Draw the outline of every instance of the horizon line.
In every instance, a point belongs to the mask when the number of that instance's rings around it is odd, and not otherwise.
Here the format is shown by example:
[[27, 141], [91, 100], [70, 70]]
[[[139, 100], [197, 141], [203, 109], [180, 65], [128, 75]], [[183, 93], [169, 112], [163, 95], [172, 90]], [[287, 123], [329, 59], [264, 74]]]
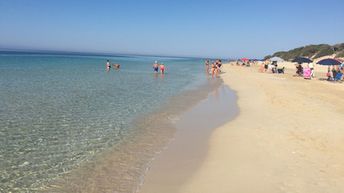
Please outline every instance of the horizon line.
[[[213, 57], [195, 56], [184, 56], [157, 54], [150, 54], [130, 53], [124, 53], [116, 52], [118, 53], [112, 52], [102, 52], [82, 51], [65, 51], [61, 50], [41, 49], [30, 49], [12, 48], [8, 48], [0, 47], [0, 52], [7, 52], [11, 53], [20, 52], [27, 54], [44, 54], [61, 55], [65, 54], [70, 55], [84, 55], [105, 56], [141, 56], [162, 57], [183, 58], [208, 59], [226, 59], [224, 58]], [[228, 59], [236, 59], [234, 58], [225, 58]]]
[[[57, 55], [61, 54], [78, 55], [84, 55], [105, 56], [141, 56], [162, 57], [183, 58], [208, 59], [221, 59], [226, 60], [224, 59], [230, 60], [234, 60], [242, 58], [240, 57], [227, 57], [229, 58], [223, 57], [215, 57], [195, 56], [181, 56], [175, 55], [155, 54], [146, 54], [136, 53], [106, 52], [100, 52], [94, 51], [96, 52], [88, 51], [71, 51], [65, 50], [67, 51], [61, 50], [44, 49], [16, 48], [12, 48], [0, 47], [0, 52], [21, 52], [29, 54], [34, 54], [38, 53], [43, 54], [48, 54]], [[262, 59], [260, 58], [250, 58], [253, 59]]]

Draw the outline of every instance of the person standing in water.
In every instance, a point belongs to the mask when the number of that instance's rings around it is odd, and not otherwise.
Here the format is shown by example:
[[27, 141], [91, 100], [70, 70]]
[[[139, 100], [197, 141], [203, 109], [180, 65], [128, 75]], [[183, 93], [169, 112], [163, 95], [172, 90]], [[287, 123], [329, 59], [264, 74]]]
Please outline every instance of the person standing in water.
[[158, 73], [159, 67], [158, 61], [154, 61], [156, 62], [153, 64], [153, 69], [155, 73]]
[[106, 65], [106, 71], [109, 72], [111, 68], [110, 62], [111, 61], [107, 60]]
[[212, 64], [211, 71], [212, 77], [214, 77], [217, 69], [217, 67], [214, 61]]
[[164, 74], [165, 68], [164, 64], [162, 63], [161, 62], [160, 67], [161, 74]]
[[205, 68], [207, 75], [209, 73], [210, 63], [208, 59], [205, 61]]
[[216, 63], [217, 68], [216, 71], [216, 75], [218, 75], [221, 71], [222, 62], [219, 58]]

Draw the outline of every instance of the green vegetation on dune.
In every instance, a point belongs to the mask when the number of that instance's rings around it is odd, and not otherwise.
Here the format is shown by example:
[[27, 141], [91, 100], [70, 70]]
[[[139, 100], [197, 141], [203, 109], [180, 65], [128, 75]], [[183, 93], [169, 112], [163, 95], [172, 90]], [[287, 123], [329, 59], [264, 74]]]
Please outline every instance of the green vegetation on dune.
[[344, 57], [344, 43], [340, 43], [342, 44], [337, 44], [332, 46], [327, 44], [311, 45], [306, 46], [297, 48], [287, 51], [282, 51], [274, 53], [272, 56], [266, 56], [265, 58], [275, 57], [276, 56], [284, 59], [285, 60], [292, 60], [297, 57], [301, 56], [302, 57], [306, 57], [314, 59], [329, 55], [336, 54], [337, 57]]

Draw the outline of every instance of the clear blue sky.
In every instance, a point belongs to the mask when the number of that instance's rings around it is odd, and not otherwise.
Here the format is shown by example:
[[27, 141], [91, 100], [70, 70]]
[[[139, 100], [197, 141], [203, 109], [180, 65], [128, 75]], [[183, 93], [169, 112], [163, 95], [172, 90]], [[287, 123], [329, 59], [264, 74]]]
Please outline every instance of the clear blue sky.
[[332, 44], [344, 42], [344, 0], [226, 0], [220, 1], [182, 0], [53, 0], [0, 0], [0, 49], [40, 49], [68, 51], [95, 52], [126, 53], [168, 55], [186, 56], [237, 57], [262, 57], [276, 51], [285, 50], [309, 44], [327, 43]]

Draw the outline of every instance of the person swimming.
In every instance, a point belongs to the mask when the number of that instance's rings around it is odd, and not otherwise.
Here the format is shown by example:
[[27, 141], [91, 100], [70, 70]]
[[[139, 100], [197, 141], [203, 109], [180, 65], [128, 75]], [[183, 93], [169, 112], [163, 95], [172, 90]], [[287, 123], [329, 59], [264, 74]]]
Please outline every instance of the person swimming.
[[120, 64], [113, 64], [114, 69], [119, 70], [120, 68]]
[[164, 74], [165, 68], [164, 64], [162, 63], [161, 62], [160, 67], [161, 74]]
[[153, 63], [153, 69], [155, 73], [158, 73], [159, 69], [159, 66], [158, 61], [155, 61], [154, 65]]

